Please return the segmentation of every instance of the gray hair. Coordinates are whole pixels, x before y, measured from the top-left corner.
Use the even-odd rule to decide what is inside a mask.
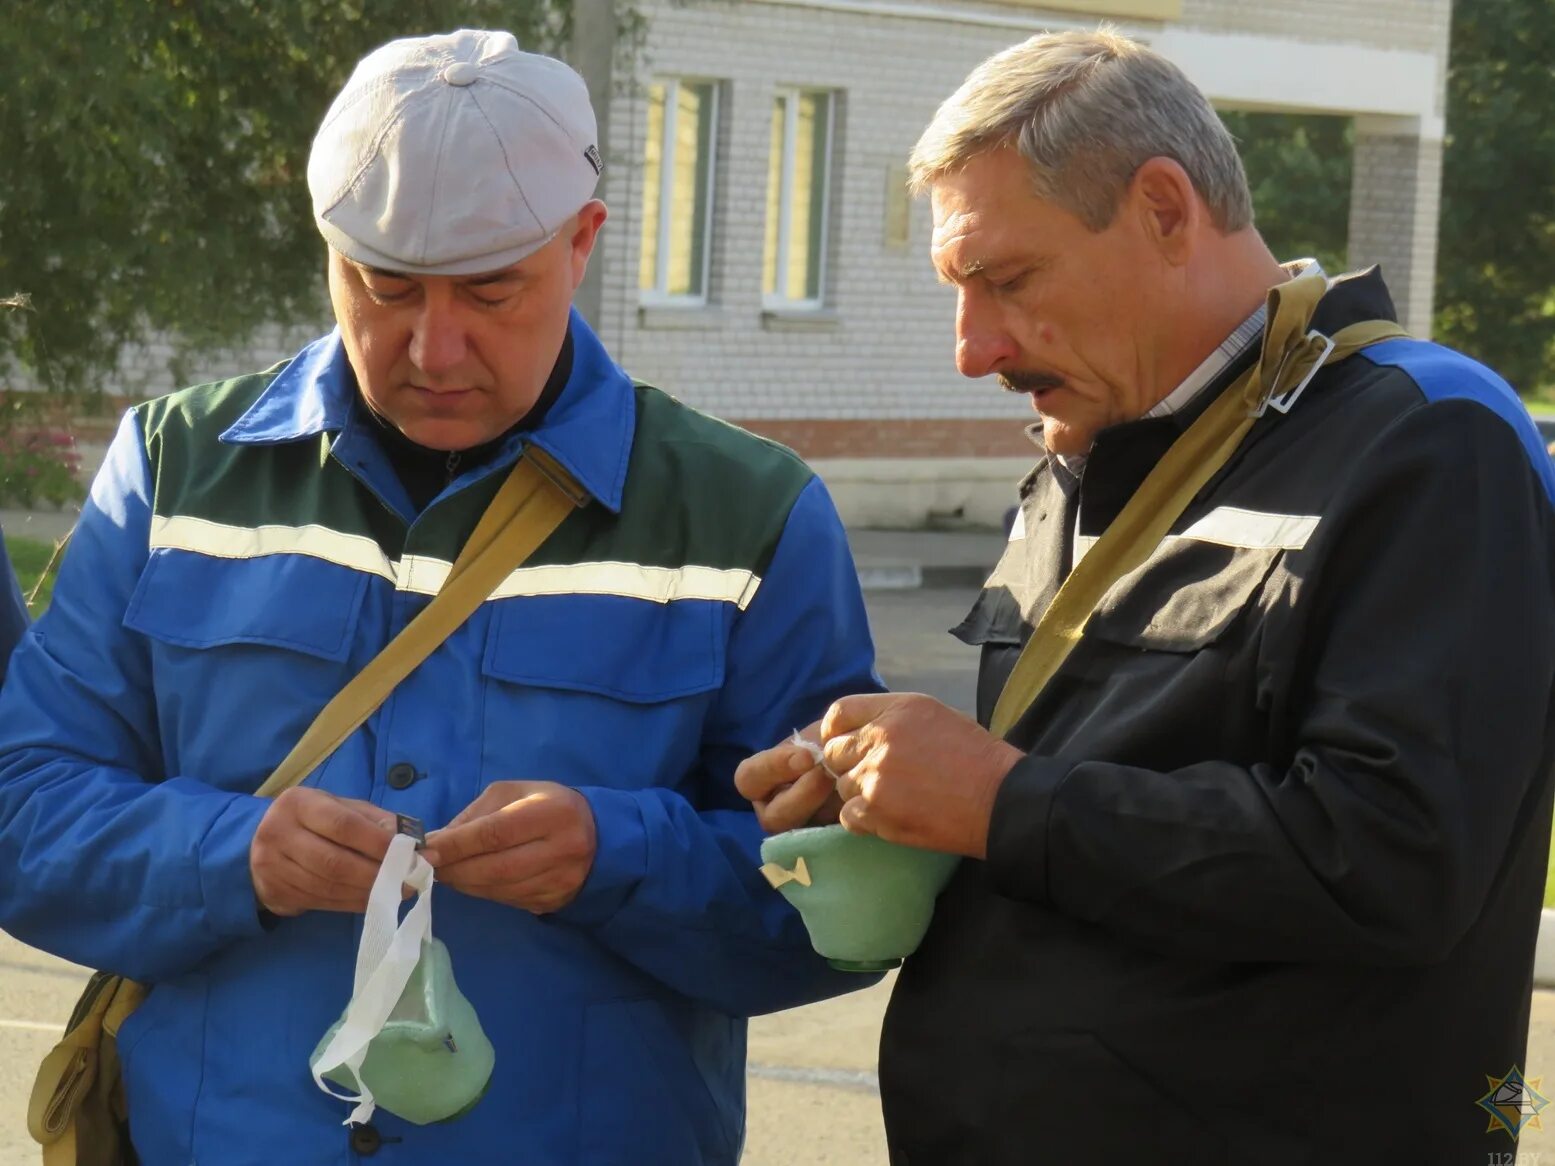
[[[988,150],[1013,143],[1029,162],[1038,196],[1076,214],[1093,232],[1107,228],[1130,181],[1141,164],[1157,156],[1171,157],[1183,167],[1219,229],[1229,233],[1252,225],[1251,199],[1245,173],[1231,136],[1202,93],[1177,66],[1145,46],[1104,28],[1037,35],[982,62],[941,106],[913,150],[909,164],[909,185],[918,194]]]

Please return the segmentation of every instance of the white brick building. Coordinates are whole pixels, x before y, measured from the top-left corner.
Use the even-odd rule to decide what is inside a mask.
[[[599,104],[608,167],[602,193],[613,213],[581,302],[611,351],[634,373],[700,407],[783,440],[817,464],[852,522],[917,523],[936,512],[992,521],[1032,459],[1020,429],[1031,417],[1024,402],[957,375],[952,360],[953,293],[938,284],[928,260],[929,208],[902,195],[906,157],[937,106],[981,59],[1042,29],[1089,26],[1104,18],[1173,59],[1222,107],[1350,114],[1357,130],[1349,240],[1351,266],[1381,261],[1409,328],[1428,333],[1436,244],[1450,0],[1291,0],[1056,0],[965,3],[948,0],[635,0],[645,35],[635,54],[610,40],[620,12],[609,0],[578,0],[577,59]]]

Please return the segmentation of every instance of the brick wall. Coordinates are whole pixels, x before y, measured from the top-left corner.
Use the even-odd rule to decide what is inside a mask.
[[[610,113],[610,165],[602,192],[613,212],[604,242],[600,326],[605,341],[630,370],[700,407],[760,428],[780,423],[802,453],[831,449],[827,428],[794,423],[953,419],[1019,424],[1030,419],[1026,407],[987,384],[962,379],[952,366],[953,293],[936,283],[928,258],[929,213],[921,199],[910,206],[907,246],[894,245],[888,234],[887,175],[900,166],[937,106],[980,60],[1030,33],[1028,27],[918,19],[745,0],[644,0],[649,35],[636,81],[619,75]],[[647,113],[640,82],[661,75],[723,80],[710,304],[703,310],[640,309],[637,282],[642,189],[635,161],[642,155]],[[827,314],[807,325],[763,314],[760,286],[771,106],[775,89],[787,84],[840,90],[831,223],[831,267]],[[1352,226],[1354,263],[1382,262],[1408,324],[1427,332],[1435,262],[1440,144],[1363,130],[1359,135]],[[1181,26],[1206,31],[1406,49],[1445,56],[1449,0],[1306,0],[1298,5],[1253,4],[1242,0],[1186,0]],[[975,429],[957,424],[918,430],[883,456],[956,456],[969,453]],[[1029,23],[1034,11],[1024,3],[1003,9]]]
[[[702,408],[733,418],[798,419],[1005,418],[1016,432],[1029,417],[1028,407],[989,384],[960,378],[953,365],[953,292],[937,283],[928,259],[929,213],[924,201],[910,204],[908,246],[893,245],[887,234],[888,184],[937,106],[977,62],[1016,39],[1009,31],[748,2],[677,4],[645,4],[649,27],[644,74],[723,78],[722,133],[712,260],[712,304],[707,311],[639,311],[637,285],[642,188],[633,160],[640,156],[647,112],[641,91],[624,84],[611,109],[611,160],[603,195],[613,211],[605,247],[601,326],[607,344],[630,370]],[[834,160],[828,316],[809,325],[763,315],[761,279],[771,107],[775,89],[786,84],[840,90]]]
[[[1182,24],[1222,32],[1283,37],[1314,41],[1348,41],[1389,48],[1444,53],[1450,18],[1450,0],[1300,0],[1294,3],[1275,3],[1268,0],[1184,0]]]
[[[1356,135],[1350,215],[1350,264],[1353,268],[1378,263],[1394,297],[1401,322],[1417,336],[1430,336],[1437,249],[1442,155],[1442,143],[1409,136],[1371,133],[1358,126]]]

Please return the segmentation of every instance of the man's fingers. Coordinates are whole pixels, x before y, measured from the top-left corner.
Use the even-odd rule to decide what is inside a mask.
[[[803,747],[786,743],[749,757],[737,767],[734,777],[735,789],[746,799],[753,802],[762,802],[772,797],[775,791],[794,782],[816,765],[813,755]]]
[[[393,816],[367,803],[356,802],[313,789],[295,789],[282,794],[266,812],[250,849],[251,878],[263,905],[277,913],[296,914],[311,909],[362,910],[393,832],[382,824]]]
[[[304,868],[286,855],[279,855],[264,871],[265,888],[263,898],[264,905],[278,915],[296,915],[308,910],[329,910],[358,913],[366,908],[367,892],[348,889],[333,883]]]
[[[459,864],[446,875],[439,875],[444,885],[474,897],[490,898],[536,913],[544,913],[558,909],[577,896],[578,884],[560,875],[551,859],[544,860],[539,870],[515,881],[501,876],[491,865],[499,861],[499,856],[483,856]]]
[[[380,864],[353,850],[306,831],[296,831],[281,846],[278,857],[294,865],[324,885],[346,893],[359,893],[365,896],[375,881]]]
[[[828,801],[832,798],[834,787],[829,775],[818,766],[814,766],[795,781],[778,789],[769,799],[754,802],[758,821],[767,833],[777,833],[815,823]]]
[[[497,887],[511,887],[544,874],[558,863],[558,848],[546,838],[505,849],[498,853],[484,853],[438,866],[437,879],[447,885],[472,893]]]
[[[522,845],[543,837],[552,827],[543,801],[523,799],[500,805],[495,810],[470,816],[462,822],[457,821],[429,835],[423,855],[434,867],[442,868],[474,857]]]
[[[551,783],[505,783],[511,791],[529,789],[528,795],[457,827],[437,832],[423,856],[435,866],[439,882],[465,893],[537,913],[554,911],[576,897],[592,867],[596,846],[595,823],[587,799],[577,791]]]
[[[395,819],[392,813],[367,803],[332,797],[307,799],[298,803],[298,822],[308,831],[359,854],[380,864],[394,835]]]
[[[522,781],[501,781],[489,784],[477,797],[448,823],[443,829],[448,829],[501,810],[504,806],[523,799],[540,790],[547,783]]]
[[[862,798],[854,797],[844,804],[839,815],[839,822],[850,832],[856,834],[874,834],[869,818],[867,805]]]
[[[276,873],[297,894],[302,896],[316,909],[360,912],[365,910],[370,889],[342,885],[306,868],[289,857],[283,857],[278,865]]]
[[[825,764],[838,778],[839,784],[848,778],[850,771],[867,757],[871,743],[866,738],[872,734],[861,731],[855,731],[828,738],[823,747],[823,759]],[[845,792],[844,798],[853,795]]]
[[[278,869],[282,865],[278,862],[255,877],[255,892],[261,906],[273,914],[288,917],[299,915],[310,908],[308,895],[294,883],[288,872]]]
[[[821,722],[821,737],[824,742],[836,736],[852,732],[877,719],[883,712],[912,694],[885,693],[881,694],[863,694],[839,699],[831,705]]]

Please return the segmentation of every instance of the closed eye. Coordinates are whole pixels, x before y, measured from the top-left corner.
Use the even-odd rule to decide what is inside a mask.
[[[1001,293],[1009,293],[1017,291],[1022,287],[1032,273],[1032,269],[1026,269],[1010,277],[1000,280],[987,280],[990,290]]]
[[[368,291],[373,300],[379,304],[390,305],[403,302],[409,299],[412,293],[412,289],[395,292],[390,292],[368,287]]]
[[[362,286],[374,301],[386,305],[406,301],[417,289],[417,283],[399,272],[366,266],[357,266]]]
[[[481,307],[496,308],[505,305],[521,292],[526,282],[517,272],[509,271],[490,276],[479,277],[463,284],[463,290],[472,302]]]
[[[372,272],[369,277],[362,280],[362,285],[375,302],[382,304],[392,304],[402,302],[410,298],[416,291],[418,286],[415,282],[396,277],[392,274]]]
[[[514,298],[514,294],[492,295],[482,295],[471,292],[469,297],[477,306],[488,308],[498,308],[509,303]]]

